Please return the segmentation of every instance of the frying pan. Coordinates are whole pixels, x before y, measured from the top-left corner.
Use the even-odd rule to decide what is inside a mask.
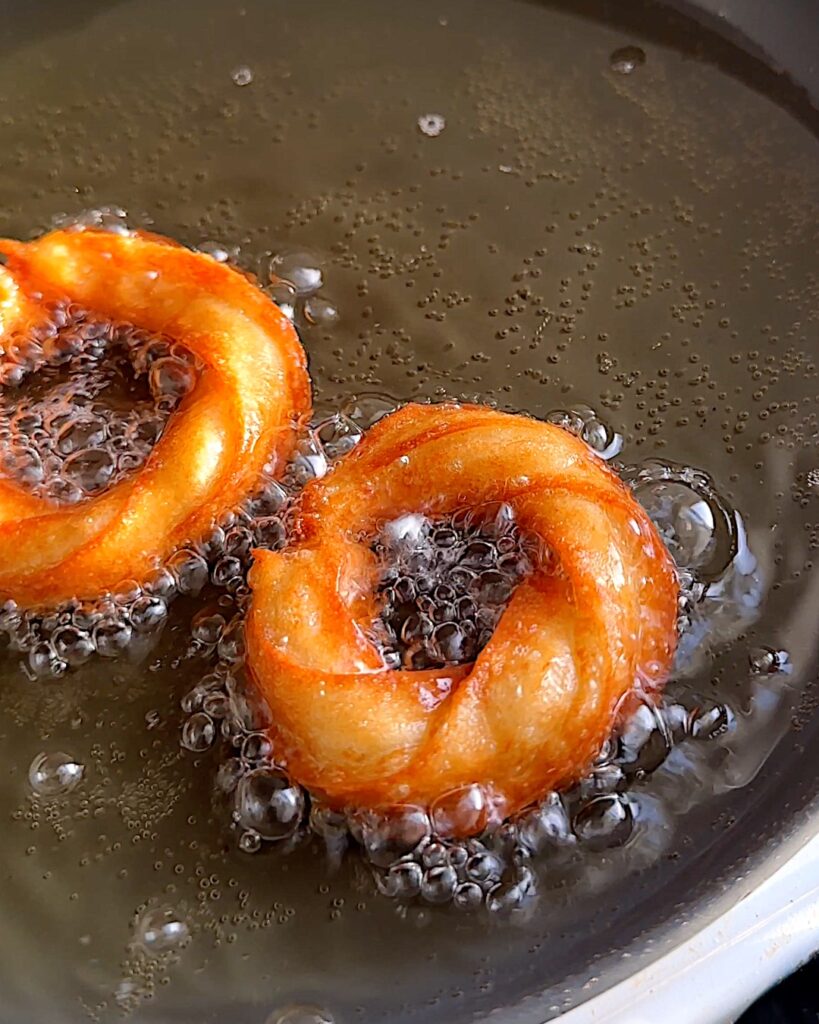
[[[385,5],[374,0],[168,4],[151,1],[2,4],[0,189],[6,234],[26,237],[45,228],[55,215],[120,203],[133,219],[193,245],[213,239],[241,247],[239,259],[257,270],[267,252],[314,251],[342,316],[336,328],[304,328],[319,411],[332,410],[361,392],[386,392],[394,398],[474,397],[538,415],[577,401],[594,405],[624,438],[634,461],[658,455],[705,468],[742,513],[769,583],[764,609],[733,643],[711,653],[689,684],[696,692],[735,702],[739,724],[735,736],[698,755],[698,780],[658,773],[640,789],[642,806],[660,819],[637,846],[597,857],[562,875],[520,919],[496,921],[412,908],[402,915],[374,895],[352,859],[332,875],[316,850],[248,859],[231,847],[210,800],[214,763],[178,752],[179,698],[201,669],[168,667],[192,610],[179,606],[150,673],[145,665],[98,663],[53,685],[29,682],[9,655],[0,700],[3,883],[0,892],[0,1021],[17,1024],[117,1019],[124,1009],[140,1022],[263,1024],[289,1004],[315,1003],[340,1021],[540,1023],[598,994],[677,947],[759,886],[816,832],[819,791],[811,751],[817,739],[817,579],[812,570],[818,500],[807,481],[816,461],[817,211],[819,207],[817,5],[809,0],[686,4],[678,9],[645,3],[525,3],[509,0]],[[26,768],[39,750],[69,748],[88,766],[82,787],[64,801],[42,806],[26,792]],[[135,920],[156,905],[172,905],[191,922],[191,944],[151,959],[133,949]],[[748,649],[757,643],[787,649],[795,672],[769,684],[770,715],[758,726],[760,692],[748,678]],[[646,60],[624,77],[609,65],[611,52],[638,45]],[[447,127],[434,139],[418,131],[417,118],[442,113]]]

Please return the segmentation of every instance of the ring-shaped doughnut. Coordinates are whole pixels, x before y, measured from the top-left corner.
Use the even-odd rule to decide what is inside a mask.
[[[467,799],[466,821],[452,820],[453,832],[481,831],[490,816],[502,817],[582,775],[609,735],[625,695],[635,688],[654,692],[668,676],[675,648],[678,586],[675,568],[650,519],[618,477],[580,440],[554,425],[473,406],[407,406],[379,422],[335,471],[304,489],[295,545],[281,552],[257,551],[250,576],[252,597],[247,629],[248,667],[271,711],[277,754],[295,779],[333,806],[384,808],[404,803],[429,807],[466,787],[481,785],[486,805],[483,812]],[[367,542],[384,522],[411,511],[435,516],[496,500],[511,504],[520,527],[542,539],[552,556],[516,589],[493,635],[472,666],[419,671],[389,670],[366,632],[377,612],[374,590],[379,568]]]
[[[252,282],[235,269],[155,235],[133,232],[122,235],[93,230],[55,231],[30,242],[0,240],[5,265],[0,268],[0,347],[6,352],[47,316],[47,303],[70,300],[94,313],[174,338],[197,356],[204,366],[192,391],[182,400],[143,466],[99,495],[70,506],[56,504],[28,492],[9,478],[0,479],[0,595],[24,605],[56,605],[72,597],[89,598],[102,594],[124,579],[141,579],[183,544],[203,538],[223,514],[236,507],[257,483],[264,466],[272,457],[277,464],[287,458],[295,439],[294,421],[310,410],[310,388],[303,351],[290,321]]]

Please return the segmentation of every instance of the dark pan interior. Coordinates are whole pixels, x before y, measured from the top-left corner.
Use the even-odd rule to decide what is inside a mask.
[[[708,771],[738,779],[692,801],[667,778],[647,783],[679,810],[656,851],[597,858],[584,878],[553,887],[525,921],[486,922],[429,912],[404,916],[357,885],[352,866],[327,879],[318,853],[251,861],[224,843],[208,803],[213,764],[177,756],[178,700],[195,673],[97,664],[64,682],[30,684],[7,658],[0,697],[0,734],[8,770],[1,776],[0,1021],[19,1024],[118,1019],[133,984],[134,1021],[260,1024],[289,1001],[316,1001],[343,1022],[471,1021],[542,1022],[638,968],[739,898],[809,833],[818,805],[812,750],[819,737],[815,698],[818,498],[804,482],[816,465],[819,157],[810,63],[794,42],[793,82],[762,64],[758,54],[787,56],[789,27],[816,5],[767,5],[765,27],[744,14],[735,38],[755,39],[752,55],[679,14],[646,4],[454,0],[390,6],[375,0],[169,4],[154,0],[0,3],[5,29],[0,42],[0,195],[4,235],[36,235],[58,214],[111,203],[189,245],[212,239],[238,244],[245,255],[303,247],[323,254],[328,287],[343,314],[338,328],[305,332],[318,407],[331,409],[358,392],[385,392],[396,398],[476,398],[538,415],[575,401],[593,404],[624,437],[632,459],[659,455],[706,468],[745,515],[774,582],[760,621],[730,649],[718,652],[696,682],[702,692],[746,698],[748,648],[757,642],[787,648],[797,671],[782,684],[781,707],[767,730],[715,750]],[[92,764],[86,803],[38,812],[25,795],[26,768],[37,750],[69,745]],[[179,958],[146,965],[128,949],[134,913],[153,900],[189,906],[195,938]],[[632,76],[617,77],[608,66],[612,50],[641,45],[647,62]],[[435,140],[421,135],[415,121],[428,111],[445,113],[447,129]],[[219,892],[223,922],[196,897],[208,887]],[[166,646],[179,642],[191,609],[178,609]],[[230,75],[240,65],[252,69],[253,82],[240,89]],[[163,725],[149,735],[144,715],[155,708]],[[523,281],[542,301],[514,300]],[[656,395],[664,376],[671,381],[667,405]]]

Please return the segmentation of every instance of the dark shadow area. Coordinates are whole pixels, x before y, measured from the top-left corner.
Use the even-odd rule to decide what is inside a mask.
[[[35,45],[43,39],[66,32],[75,31],[94,19],[97,15],[108,11],[123,0],[74,0],[70,3],[56,4],[47,0],[34,0],[23,5],[5,0],[0,4],[0,17],[6,28],[0,36],[0,56],[26,46]]]
[[[753,4],[733,4],[735,10],[725,13],[732,5],[721,5],[717,15],[712,1],[662,3],[657,0],[632,0],[628,3],[619,3],[615,0],[548,0],[547,6],[618,29],[635,40],[664,46],[694,60],[711,64],[781,106],[815,134],[819,134],[819,63],[815,59],[819,4],[809,0],[765,5],[764,20]],[[539,0],[526,0],[540,5]]]
[[[815,1024],[819,1019],[819,960],[814,959],[779,985],[767,993],[752,1006],[740,1019],[736,1024]]]

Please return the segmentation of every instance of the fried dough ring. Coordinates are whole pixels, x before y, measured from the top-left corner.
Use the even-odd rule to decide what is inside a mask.
[[[241,502],[257,481],[268,459],[285,460],[294,442],[294,419],[310,410],[310,389],[303,351],[290,321],[249,279],[225,265],[157,236],[134,232],[124,235],[86,230],[53,232],[29,243],[0,239],[6,265],[0,268],[0,346],[5,348],[47,316],[46,303],[68,300],[104,316],[171,336],[199,357],[204,367],[194,387],[172,415],[163,434],[141,468],[100,495],[71,506],[62,506],[35,496],[8,479],[0,479],[0,594],[23,605],[55,605],[71,597],[94,598],[127,578],[141,579],[182,545],[204,537],[222,515]]]
[[[613,727],[619,704],[636,685],[649,693],[664,683],[675,649],[678,586],[675,569],[651,521],[623,483],[580,440],[554,425],[473,406],[407,406],[376,424],[357,448],[328,477],[310,484],[303,493],[297,544],[284,552],[257,551],[250,578],[253,593],[247,631],[249,668],[272,712],[274,743],[294,778],[335,806],[387,807],[398,804],[431,805],[458,788],[481,784],[498,817],[514,812],[549,791],[576,780],[590,764]],[[473,665],[449,670],[390,670],[364,633],[376,614],[374,592],[378,568],[367,542],[382,522],[411,511],[437,515],[495,500],[510,503],[521,528],[542,538],[553,557],[518,586],[492,637]],[[488,818],[480,814],[459,830],[480,831]]]

